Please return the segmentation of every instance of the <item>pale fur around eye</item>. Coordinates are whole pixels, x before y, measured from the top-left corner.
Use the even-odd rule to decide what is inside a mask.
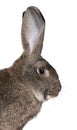
[[[37,68],[37,72],[40,76],[41,75],[45,77],[49,77],[50,74],[48,70],[43,68],[39,68],[38,70]],[[40,70],[41,70],[41,71],[40,72]],[[44,72],[43,73],[43,71],[44,71]]]

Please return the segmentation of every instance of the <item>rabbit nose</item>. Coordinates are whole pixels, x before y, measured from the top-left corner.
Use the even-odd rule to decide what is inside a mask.
[[[61,85],[60,81],[56,81],[54,84],[53,90],[54,89],[59,92],[61,89]]]
[[[59,84],[58,88],[58,92],[62,91],[61,90],[61,84]]]

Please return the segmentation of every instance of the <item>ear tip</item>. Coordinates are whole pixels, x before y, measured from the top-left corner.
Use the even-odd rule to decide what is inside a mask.
[[[24,17],[25,11],[24,11],[22,15],[22,17]]]
[[[30,6],[26,9],[27,10],[22,13],[22,17],[24,17],[25,13],[28,11],[32,11],[32,10],[38,13],[40,13],[40,11],[37,7],[33,6]]]
[[[31,6],[26,9],[32,11],[32,10],[38,14],[40,14],[40,15],[45,23],[44,15],[43,17],[43,15],[39,9],[37,9],[39,8],[35,6]]]
[[[34,6],[30,6],[26,9],[29,10],[34,10],[38,12],[39,12],[39,11],[38,7]]]

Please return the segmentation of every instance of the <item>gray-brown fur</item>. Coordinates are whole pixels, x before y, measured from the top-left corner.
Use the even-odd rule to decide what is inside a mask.
[[[22,19],[22,32],[21,30],[22,42],[24,51],[22,55],[10,68],[6,69],[0,71],[0,130],[22,130],[23,126],[39,112],[43,101],[48,100],[49,97],[53,97],[57,96],[61,88],[60,82],[57,74],[55,70],[46,60],[41,57],[41,50],[42,50],[45,26],[45,21],[40,11],[35,7],[29,7],[24,13]]]

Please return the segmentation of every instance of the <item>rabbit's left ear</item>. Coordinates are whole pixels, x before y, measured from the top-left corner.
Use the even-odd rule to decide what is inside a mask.
[[[45,25],[45,21],[44,18],[39,10],[35,7],[30,7],[23,13],[22,24],[22,29],[21,33],[22,37],[22,42],[25,54],[28,56],[32,54],[33,53],[35,55],[40,55],[42,48],[44,36]]]

